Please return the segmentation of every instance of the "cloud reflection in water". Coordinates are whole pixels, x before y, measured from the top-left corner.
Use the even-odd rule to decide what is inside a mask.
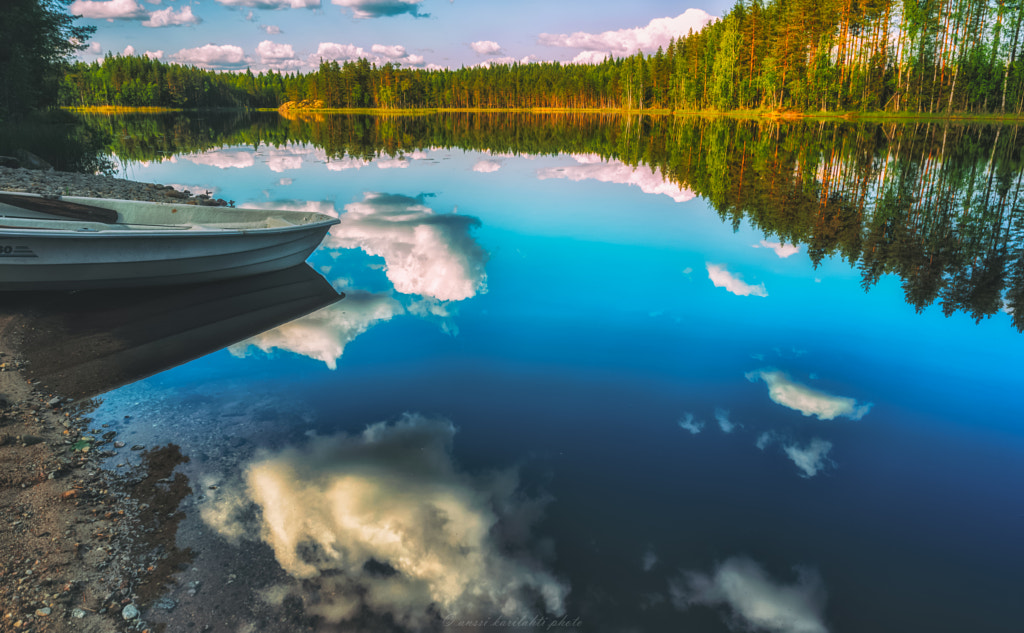
[[[455,430],[449,421],[408,414],[394,424],[376,423],[357,436],[318,437],[306,447],[264,453],[248,464],[239,480],[221,486],[201,509],[202,520],[225,537],[258,539],[269,545],[284,571],[305,583],[272,588],[264,597],[274,603],[290,595],[302,596],[308,613],[336,622],[352,619],[363,609],[392,616],[402,625],[420,630],[444,617],[470,618],[476,616],[528,617],[544,613],[562,615],[569,586],[549,573],[529,551],[530,531],[549,499],[523,496],[515,469],[475,477],[457,471],[450,454]]]
[[[421,199],[400,195],[377,193],[365,193],[364,200],[346,205],[340,224],[332,228],[326,240],[328,248],[359,248],[369,254],[383,257],[386,264],[386,275],[398,292],[432,298],[442,301],[461,301],[486,291],[485,264],[489,256],[469,232],[480,225],[480,221],[473,217],[454,214],[439,214],[423,204]]]

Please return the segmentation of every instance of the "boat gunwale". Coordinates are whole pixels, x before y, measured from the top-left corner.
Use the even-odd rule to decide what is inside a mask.
[[[310,223],[286,226],[245,228],[185,225],[173,229],[166,227],[155,229],[134,228],[109,230],[97,229],[82,230],[78,228],[61,229],[42,227],[13,227],[0,225],[0,237],[17,237],[75,239],[112,239],[169,237],[182,238],[187,236],[191,238],[201,238],[239,236],[251,234],[270,235],[330,227],[340,223],[340,219],[324,215],[325,219]],[[131,226],[126,223],[113,226]]]

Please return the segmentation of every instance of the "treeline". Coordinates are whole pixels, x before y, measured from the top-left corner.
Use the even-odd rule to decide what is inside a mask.
[[[1021,112],[1024,107],[1024,63],[1021,59],[1024,0],[780,0],[741,2],[729,14],[697,33],[684,34],[653,54],[637,54],[596,64],[532,63],[440,70],[402,68],[389,63],[379,67],[363,59],[341,63],[324,61],[311,73],[220,73],[137,57],[108,56],[103,62],[71,66],[61,85],[61,103],[66,106],[277,107],[286,101],[317,100],[327,108],[584,108],[702,110],[763,109],[808,111],[973,112]]]

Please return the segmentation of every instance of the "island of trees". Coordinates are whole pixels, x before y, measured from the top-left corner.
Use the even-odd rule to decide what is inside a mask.
[[[287,102],[307,101],[323,108],[525,108],[726,111],[741,109],[810,112],[868,111],[941,115],[947,113],[1021,113],[1024,108],[1024,62],[1020,61],[1024,0],[740,0],[727,15],[696,33],[683,34],[653,54],[638,53],[597,64],[535,63],[434,70],[375,65],[366,60],[324,61],[310,73],[250,72],[216,72],[132,56],[109,56],[100,62],[72,64],[60,80],[59,105],[190,108],[276,108]]]

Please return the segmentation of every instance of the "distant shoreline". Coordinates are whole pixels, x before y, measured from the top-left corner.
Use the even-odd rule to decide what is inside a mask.
[[[635,116],[640,115],[685,117],[757,119],[790,121],[807,120],[836,120],[870,122],[904,121],[909,122],[957,122],[1024,123],[1024,115],[992,113],[970,113],[962,112],[929,114],[925,113],[872,111],[817,111],[809,112],[762,110],[737,110],[725,111],[705,110],[697,111],[661,109],[585,108],[559,108],[543,107],[521,108],[341,108],[307,107],[288,102],[277,108],[211,108],[189,109],[151,106],[139,107],[115,106],[95,106],[67,107],[61,108],[70,112],[94,114],[153,114],[179,112],[236,111],[276,112],[286,117],[291,114],[357,114],[381,116],[420,116],[439,113],[507,113],[530,114],[590,114]]]

